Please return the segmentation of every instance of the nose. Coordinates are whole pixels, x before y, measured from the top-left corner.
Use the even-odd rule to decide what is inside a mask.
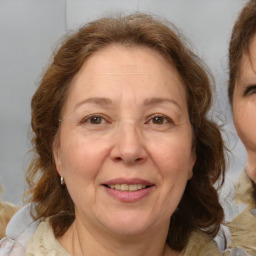
[[[147,154],[144,143],[143,136],[139,128],[134,124],[124,124],[119,127],[119,128],[115,135],[114,144],[114,145],[111,152],[111,157],[113,161],[118,162],[122,162],[127,165],[141,164],[145,162],[147,158]]]

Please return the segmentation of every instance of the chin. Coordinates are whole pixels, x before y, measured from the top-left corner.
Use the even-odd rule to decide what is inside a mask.
[[[151,225],[147,225],[146,223],[142,223],[138,221],[133,221],[132,223],[130,222],[117,222],[109,225],[109,223],[106,228],[110,231],[110,232],[120,236],[120,237],[124,236],[126,237],[133,236],[138,236],[144,234],[146,233],[144,232],[148,232],[151,227]]]
[[[249,177],[256,183],[256,149],[254,146],[253,150],[247,148],[247,161],[246,170]]]
[[[139,212],[130,211],[132,212],[128,212],[121,214],[112,214],[112,218],[107,220],[108,219],[104,219],[103,225],[104,225],[106,229],[113,233],[117,234],[121,236],[131,236],[142,235],[146,232],[152,231],[158,227],[156,226],[161,226],[161,223],[169,227],[169,217],[167,221],[165,221],[161,222],[159,218],[152,216],[148,216],[143,212],[137,213]]]

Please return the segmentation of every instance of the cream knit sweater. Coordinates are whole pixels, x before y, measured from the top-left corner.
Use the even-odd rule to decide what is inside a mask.
[[[256,256],[256,206],[255,202],[252,197],[253,188],[250,180],[245,171],[244,171],[239,178],[236,189],[235,197],[235,201],[239,204],[246,204],[246,207],[241,214],[240,214],[228,225],[229,227],[232,238],[231,239],[231,248],[237,247],[241,247],[246,250],[248,254],[252,256]]]
[[[56,239],[54,235],[53,231],[48,221],[46,220],[40,224],[36,232],[30,240],[27,247],[26,256],[44,256],[48,255],[53,256],[70,256],[59,243]],[[216,256],[223,255],[219,250],[214,242],[202,232],[198,231],[197,232],[193,232],[186,247],[182,251],[178,256]],[[224,255],[230,255],[228,252]]]

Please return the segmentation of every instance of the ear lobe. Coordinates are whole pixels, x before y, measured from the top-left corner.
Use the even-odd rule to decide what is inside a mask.
[[[188,180],[190,180],[193,176],[193,168],[191,168],[191,169],[188,173]]]

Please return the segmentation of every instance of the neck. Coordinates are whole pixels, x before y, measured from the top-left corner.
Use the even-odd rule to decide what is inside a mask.
[[[143,232],[143,234],[134,236],[134,235],[129,236],[125,235],[115,235],[105,231],[100,230],[96,227],[90,227],[87,222],[86,225],[78,220],[75,220],[67,232],[63,236],[58,239],[60,243],[67,251],[70,255],[77,256],[94,256],[98,255],[105,256],[112,256],[116,255],[129,256],[131,255],[136,256],[176,256],[180,253],[173,250],[166,244],[166,240],[168,229],[162,230],[154,230]]]

